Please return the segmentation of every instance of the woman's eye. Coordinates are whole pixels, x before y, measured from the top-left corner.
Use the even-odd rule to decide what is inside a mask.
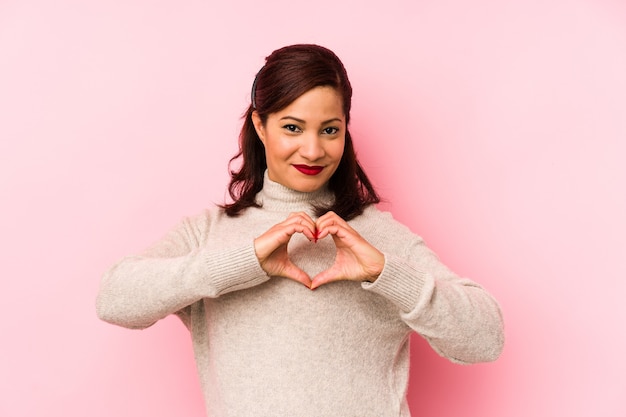
[[[296,125],[290,124],[286,124],[288,125],[283,126],[283,128],[290,132],[291,132],[295,133],[300,131],[300,130]]]
[[[334,127],[328,127],[324,129],[323,128],[323,133],[328,135],[332,135],[336,134],[339,130],[338,128]]]

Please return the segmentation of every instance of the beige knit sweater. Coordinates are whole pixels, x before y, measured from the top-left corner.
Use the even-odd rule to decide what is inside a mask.
[[[334,282],[312,291],[295,281],[266,275],[258,264],[252,240],[292,212],[306,211],[313,217],[311,203],[328,202],[332,197],[325,189],[310,194],[296,192],[266,178],[264,187],[257,197],[263,208],[248,208],[241,217],[231,218],[216,208],[184,221],[164,238],[142,254],[125,258],[104,274],[97,302],[98,316],[105,321],[129,328],[144,328],[171,314],[177,314],[191,332],[196,362],[209,417],[237,416],[362,417],[409,416],[406,398],[409,364],[409,335],[413,330],[423,336],[438,353],[459,364],[496,360],[504,343],[500,310],[493,298],[475,282],[460,278],[443,265],[422,240],[387,214],[372,207],[350,222],[351,226],[385,255],[385,268],[375,283]],[[330,236],[313,244],[302,235],[294,235],[289,245],[291,259],[312,277],[333,263],[335,247]]]

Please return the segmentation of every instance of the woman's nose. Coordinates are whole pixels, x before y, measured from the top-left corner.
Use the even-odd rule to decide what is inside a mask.
[[[322,140],[317,134],[310,134],[308,135],[304,135],[302,143],[300,147],[300,154],[308,160],[313,161],[317,160],[321,158],[326,154],[323,147]]]

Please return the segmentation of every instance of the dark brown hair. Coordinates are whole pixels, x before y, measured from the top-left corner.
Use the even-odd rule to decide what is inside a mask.
[[[239,152],[230,160],[231,164],[240,158],[243,160],[239,169],[230,171],[231,179],[228,190],[233,202],[222,206],[228,216],[236,216],[249,207],[259,207],[255,200],[255,196],[263,187],[264,173],[267,168],[265,150],[252,122],[252,114],[255,109],[264,124],[269,114],[282,110],[303,94],[316,87],[328,86],[337,90],[342,96],[346,127],[344,151],[339,166],[329,181],[329,189],[335,196],[335,202],[329,207],[316,207],[316,214],[321,215],[331,210],[347,220],[361,214],[366,206],[381,202],[367,176],[357,160],[350,133],[347,128],[350,118],[352,90],[345,68],[337,56],[328,49],[317,45],[300,44],[284,47],[275,51],[266,58],[266,64],[258,73],[254,81],[251,97],[251,104],[244,116],[244,121],[239,138]]]

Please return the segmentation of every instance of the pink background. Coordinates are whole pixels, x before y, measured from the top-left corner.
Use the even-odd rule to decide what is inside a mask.
[[[0,5],[0,215],[1,293],[0,416],[203,416],[203,408],[188,335],[177,319],[169,318],[141,333],[108,325],[95,318],[94,300],[102,272],[122,256],[142,250],[184,217],[224,199],[228,160],[236,150],[236,137],[254,75],[272,49],[291,43],[314,42],[330,47],[344,60],[355,90],[352,129],[359,156],[395,216],[421,235],[456,272],[479,281],[500,300],[505,315],[507,344],[499,362],[468,367],[448,364],[415,336],[409,397],[414,416],[538,417],[626,415],[625,315],[626,271],[626,7],[622,1],[563,0],[385,1],[253,1],[243,2],[173,1],[1,0]]]

